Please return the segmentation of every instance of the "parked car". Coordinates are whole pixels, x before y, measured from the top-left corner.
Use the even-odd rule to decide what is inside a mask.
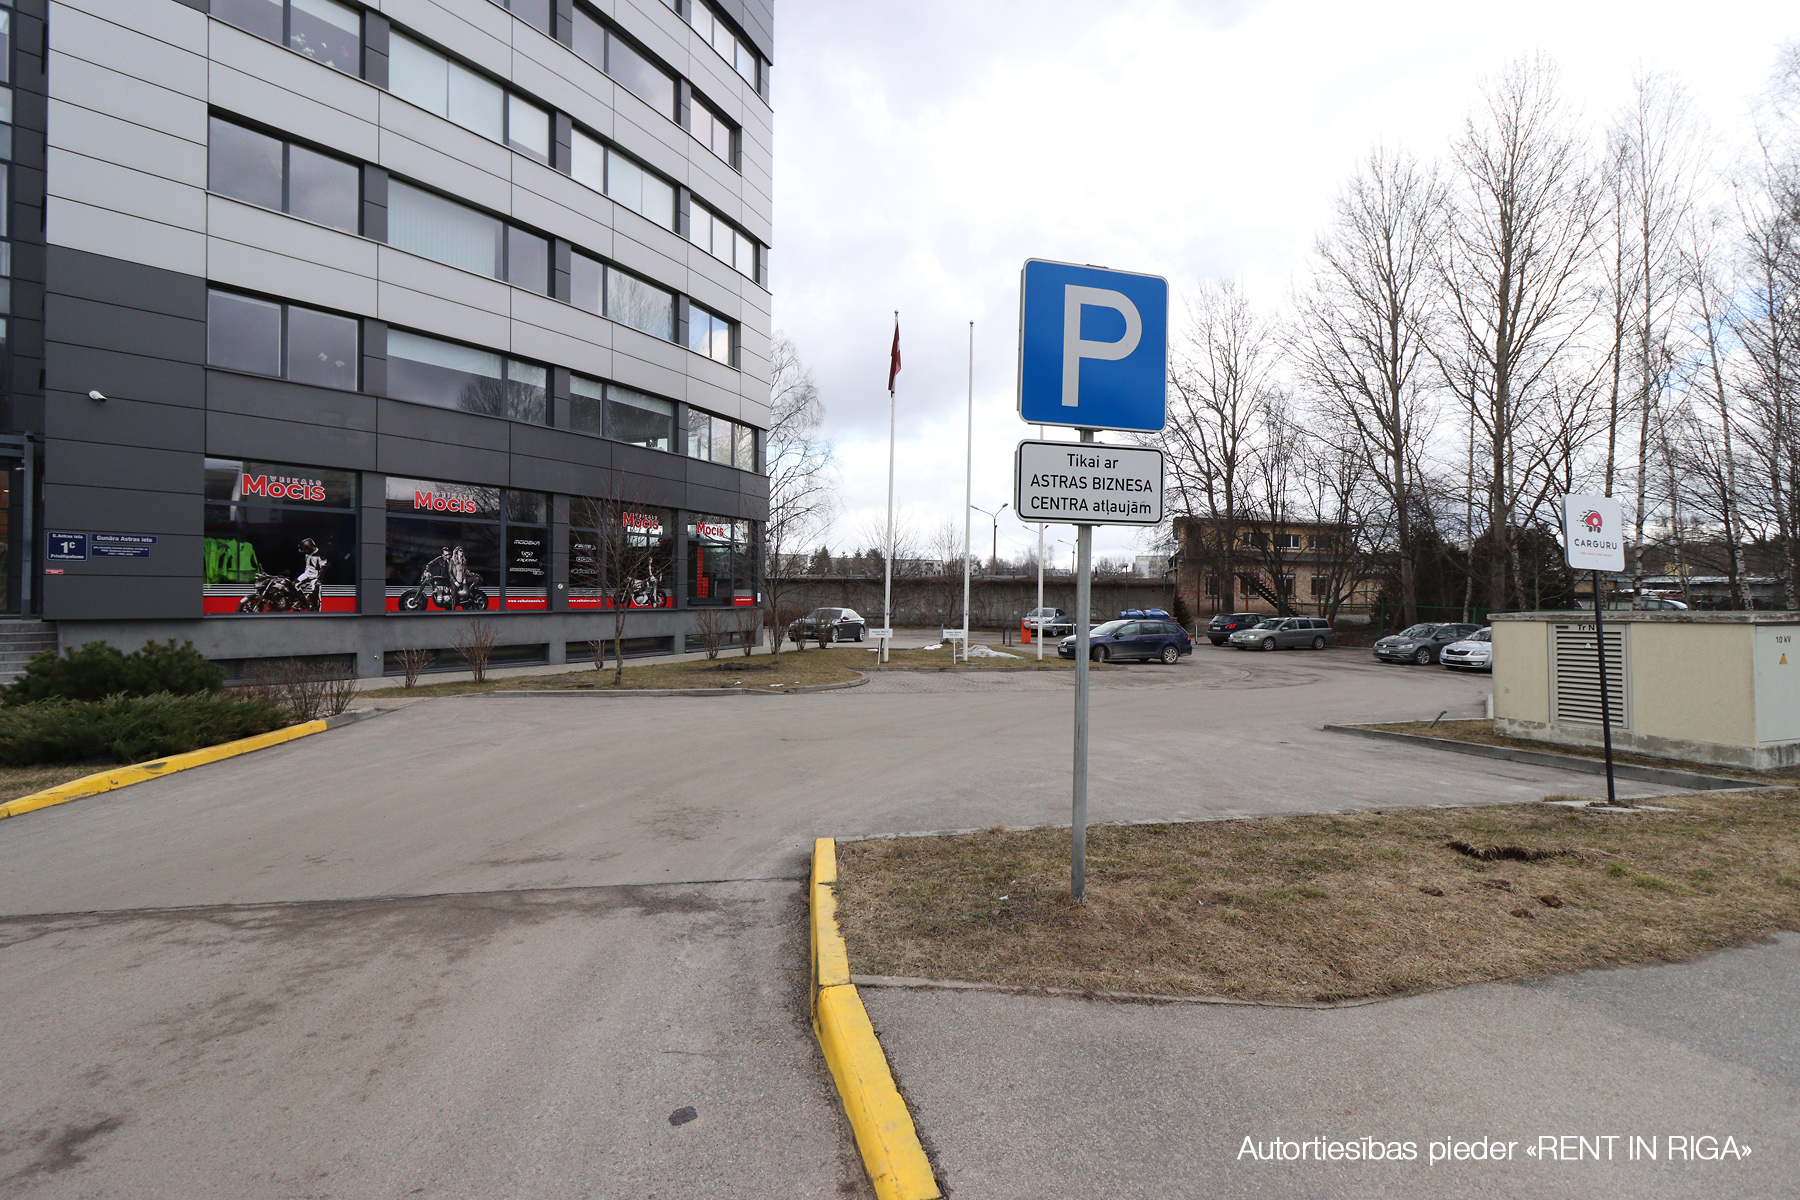
[[[854,610],[845,608],[818,608],[787,626],[787,636],[797,645],[818,640],[820,628],[829,627],[824,639],[828,642],[843,641],[863,642],[866,634],[866,620]]]
[[[1492,653],[1491,628],[1481,628],[1467,638],[1445,646],[1440,653],[1440,662],[1446,669],[1492,671]]]
[[[1477,625],[1452,623],[1420,623],[1396,634],[1376,640],[1373,651],[1377,660],[1415,663],[1419,665],[1429,665],[1439,661],[1442,650],[1453,643],[1469,637],[1483,627]]]
[[[1090,658],[1100,662],[1128,659],[1157,660],[1173,666],[1181,656],[1192,654],[1192,639],[1182,627],[1170,620],[1120,620],[1103,623],[1089,631]],[[1075,658],[1075,637],[1069,636],[1058,644],[1059,657]]]
[[[1037,636],[1054,638],[1072,634],[1074,627],[1074,621],[1064,609],[1050,607],[1030,609],[1023,617],[1022,624],[1027,628],[1034,630]]]
[[[1208,638],[1215,646],[1224,644],[1233,633],[1255,626],[1263,620],[1263,615],[1254,613],[1215,614],[1208,626],[1207,633]]]
[[[1661,597],[1648,596],[1638,598],[1634,606],[1639,611],[1684,611],[1688,609],[1688,605],[1681,601]]]
[[[1328,622],[1321,618],[1291,617],[1267,617],[1255,626],[1237,631],[1230,635],[1229,642],[1233,648],[1242,650],[1253,649],[1268,650],[1306,648],[1321,650],[1334,641],[1335,636]]]

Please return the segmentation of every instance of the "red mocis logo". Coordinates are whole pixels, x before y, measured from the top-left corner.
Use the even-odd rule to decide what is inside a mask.
[[[1597,533],[1601,531],[1603,524],[1603,518],[1595,511],[1589,510],[1580,518],[1582,523],[1593,532]]]

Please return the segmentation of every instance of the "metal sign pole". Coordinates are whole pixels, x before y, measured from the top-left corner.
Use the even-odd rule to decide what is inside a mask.
[[[1036,644],[1036,657],[1040,663],[1043,658],[1043,646],[1044,570],[1044,548],[1045,526],[1040,523],[1039,530],[1037,564],[1037,600],[1038,624],[1034,631],[1034,640]],[[1039,438],[1043,439],[1043,427],[1039,425]]]
[[[1077,570],[1075,648],[1075,676],[1071,872],[1071,899],[1078,904],[1085,903],[1085,842],[1086,838],[1089,731],[1091,553],[1093,525],[1077,525]],[[1096,439],[1092,430],[1081,430],[1081,443],[1091,443]]]
[[[1600,571],[1596,569],[1593,574],[1596,622],[1596,644],[1603,724],[1603,738],[1607,784],[1607,801],[1610,806],[1617,806],[1615,783],[1610,714],[1610,703],[1603,619],[1602,614],[1604,603]]]

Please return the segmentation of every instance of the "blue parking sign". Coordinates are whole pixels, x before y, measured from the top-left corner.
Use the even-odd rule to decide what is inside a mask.
[[[1161,277],[1032,259],[1022,270],[1019,382],[1019,413],[1027,423],[1146,432],[1160,431],[1166,424],[1168,283]]]

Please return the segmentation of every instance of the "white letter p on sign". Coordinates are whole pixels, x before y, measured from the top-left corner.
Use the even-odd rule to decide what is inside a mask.
[[[1142,333],[1142,321],[1138,310],[1131,300],[1118,291],[1069,284],[1065,286],[1062,385],[1062,406],[1078,407],[1080,363],[1083,358],[1108,361],[1124,359],[1138,347]],[[1081,310],[1083,306],[1112,308],[1124,318],[1125,328],[1122,338],[1114,342],[1089,341],[1081,338]]]

